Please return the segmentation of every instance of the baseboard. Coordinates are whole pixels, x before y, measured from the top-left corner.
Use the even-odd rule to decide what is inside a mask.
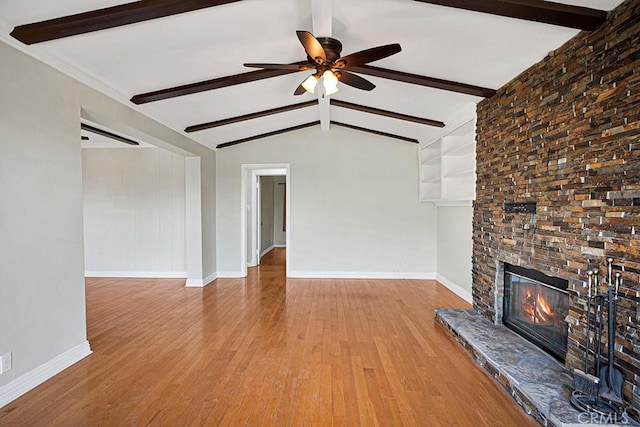
[[[88,340],[61,354],[12,381],[4,386],[0,387],[0,408],[6,405],[29,391],[92,353]]]
[[[217,273],[217,277],[220,278],[242,278],[247,276],[240,271],[221,271]]]
[[[268,253],[276,247],[273,245],[272,245],[266,249],[263,251],[262,251],[260,256],[261,258],[267,254]]]
[[[187,278],[187,272],[166,272],[168,271],[160,272],[127,271],[85,271],[85,277],[97,277],[120,278]]]
[[[460,297],[466,301],[472,304],[472,294],[468,291],[463,288],[459,285],[439,274],[436,275],[436,280]]]
[[[290,271],[287,277],[296,278],[322,278],[345,279],[405,279],[436,280],[436,273],[423,273],[401,272],[359,272],[337,271]]]
[[[185,285],[185,287],[203,287],[209,284],[218,278],[218,274],[217,273],[213,273],[203,279],[187,279]]]
[[[286,248],[286,244],[275,244],[274,247],[277,248]]]

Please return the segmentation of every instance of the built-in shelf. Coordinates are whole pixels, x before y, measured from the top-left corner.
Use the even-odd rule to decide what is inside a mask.
[[[475,133],[475,109],[472,117],[461,120],[450,132],[442,134],[437,138],[420,146],[420,200],[426,202],[433,202],[440,205],[470,205],[475,198],[475,185],[476,169],[475,150],[476,146]]]

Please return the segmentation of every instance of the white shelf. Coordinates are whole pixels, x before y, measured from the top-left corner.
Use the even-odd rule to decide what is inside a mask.
[[[463,156],[471,154],[475,156],[475,139],[470,142],[467,138],[459,145],[454,145],[452,144],[448,147],[443,147],[443,151],[442,156]]]
[[[432,202],[441,206],[469,206],[475,198],[476,163],[475,156],[476,143],[475,138],[475,113],[473,117],[463,120],[448,133],[442,134],[435,140],[427,143],[420,147],[420,200]]]

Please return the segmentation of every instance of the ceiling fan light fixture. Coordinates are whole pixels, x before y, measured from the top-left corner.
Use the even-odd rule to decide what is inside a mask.
[[[337,86],[338,80],[337,76],[330,70],[328,70],[323,73],[323,82],[324,92],[325,96],[327,96],[337,93],[339,90]]]
[[[302,83],[302,87],[308,92],[313,94],[318,81],[318,77],[314,74],[312,74]]]

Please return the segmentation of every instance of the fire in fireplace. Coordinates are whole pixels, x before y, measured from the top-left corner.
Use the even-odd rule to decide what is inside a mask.
[[[504,274],[505,289],[504,294],[503,323],[517,333],[546,351],[558,360],[564,362],[567,351],[567,327],[565,319],[568,313],[569,300],[567,290],[568,284],[567,280],[549,276],[537,271],[505,263]]]

